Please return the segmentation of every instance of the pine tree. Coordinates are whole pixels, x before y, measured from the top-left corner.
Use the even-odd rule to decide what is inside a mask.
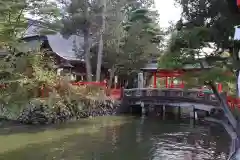
[[[75,35],[82,36],[83,34],[84,39],[84,43],[83,47],[85,60],[87,76],[87,81],[92,81],[92,72],[91,57],[90,48],[91,48],[93,44],[93,40],[95,40],[96,34],[98,27],[98,21],[100,10],[97,1],[93,1],[85,0],[81,1],[75,0],[71,0],[70,4],[66,6],[66,14],[63,18],[63,23],[64,25],[62,33],[65,35]]]
[[[180,68],[187,62],[194,62],[198,63],[199,56],[200,58],[201,56],[208,65],[212,66],[212,72],[206,73],[199,73],[199,82],[201,86],[205,81],[222,82],[226,88],[224,90],[230,90],[232,94],[236,95],[236,86],[231,84],[236,84],[236,78],[238,74],[239,70],[239,64],[238,54],[239,48],[238,42],[234,42],[228,37],[232,37],[234,32],[234,26],[240,24],[239,18],[240,14],[233,12],[229,8],[227,1],[219,0],[221,1],[214,0],[210,1],[204,0],[190,0],[188,1],[177,1],[183,8],[183,16],[184,22],[180,21],[179,22],[176,27],[179,30],[174,32],[171,39],[169,42],[168,49],[165,54],[165,55],[161,57],[159,64],[162,67]],[[204,53],[204,48],[210,48],[210,53]]]
[[[162,32],[155,18],[157,17],[156,13],[148,10],[148,9],[141,6],[137,9],[131,5],[123,4],[123,7],[118,8],[124,8],[122,12],[118,13],[114,21],[110,22],[107,26],[107,30],[105,36],[105,44],[103,60],[106,67],[111,69],[110,75],[110,83],[112,77],[116,74],[123,77],[128,77],[129,80],[133,79],[139,71],[140,68],[142,67],[155,56],[159,54],[159,48],[162,37]]]

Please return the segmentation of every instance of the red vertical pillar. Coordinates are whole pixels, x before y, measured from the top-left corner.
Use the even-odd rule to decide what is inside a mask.
[[[157,88],[157,73],[155,71],[153,77],[154,75],[154,82],[153,87],[156,88]]]
[[[218,88],[218,92],[222,92],[222,84],[220,83],[218,83],[217,88]]]
[[[173,77],[169,77],[170,79],[170,88],[173,88]]]
[[[240,7],[240,0],[237,0],[237,5],[239,9]]]
[[[44,88],[45,90],[44,85],[42,85],[40,91],[41,89],[41,98],[44,98]]]
[[[183,80],[181,80],[181,83],[180,87],[183,88],[184,88],[184,84]]]
[[[168,77],[166,75],[165,80],[165,87],[168,88]]]
[[[161,77],[162,79],[160,72],[158,74],[160,89],[162,87],[161,84],[162,86],[161,81]]]

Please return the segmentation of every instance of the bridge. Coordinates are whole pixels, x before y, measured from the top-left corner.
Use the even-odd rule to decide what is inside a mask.
[[[123,89],[121,99],[122,99],[122,103],[124,106],[131,107],[144,104],[146,106],[164,106],[166,105],[176,107],[181,107],[194,106],[194,109],[199,110],[210,112],[214,109],[221,110],[219,101],[217,99],[212,93],[203,93],[202,90],[198,89],[191,89],[185,90],[187,89],[173,88],[167,88],[163,89],[159,88],[136,88],[132,89]]]
[[[219,117],[210,118],[212,117],[206,117],[205,120],[218,123],[222,125],[226,130],[231,137],[232,141],[230,148],[230,153],[229,158],[236,157],[236,154],[240,154],[240,151],[239,146],[240,146],[238,137],[239,133],[239,128],[238,124],[236,120],[233,116],[228,107],[230,105],[224,102],[221,102],[221,98],[223,101],[224,95],[222,94],[216,96],[211,93],[203,93],[201,89],[192,89],[168,88],[136,88],[132,89],[123,89],[121,98],[122,100],[123,106],[132,107],[137,105],[142,107],[142,114],[144,111],[145,106],[161,106],[160,108],[166,105],[179,108],[191,105],[194,106],[193,113],[195,119],[195,109],[202,110],[206,112],[210,112],[213,110],[222,111]]]

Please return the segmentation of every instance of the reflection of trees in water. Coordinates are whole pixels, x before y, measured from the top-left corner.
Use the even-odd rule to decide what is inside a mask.
[[[140,120],[136,119],[132,123],[111,127],[102,128],[99,132],[91,134],[69,136],[54,142],[52,142],[41,144],[30,145],[24,148],[21,148],[17,150],[0,155],[0,160],[17,160],[21,159],[28,160],[50,160],[54,159],[58,160],[62,159],[69,160],[77,160],[81,159],[88,160],[124,160],[122,159],[131,160],[159,159],[161,158],[177,160],[178,159],[183,160],[186,155],[191,156],[195,159],[208,160],[222,160],[228,151],[228,144],[229,146],[227,135],[222,129],[216,128],[211,128],[206,126],[191,128],[187,125],[182,125],[170,123],[166,121],[162,122],[158,120],[151,121],[146,119],[144,123],[140,125]]]
[[[219,159],[226,159],[226,153],[228,153],[228,148],[230,140],[228,135],[224,130],[223,128],[217,127],[213,127],[205,126],[200,128],[202,128],[201,130],[195,131],[191,134],[189,135],[188,142],[190,144],[195,148],[193,152],[196,159],[201,159],[201,158],[218,160]]]
[[[197,126],[191,129],[188,125],[179,127],[179,125],[165,125],[165,130],[162,125],[161,129],[165,131],[165,133],[157,132],[159,133],[153,136],[153,144],[154,148],[153,157],[157,157],[156,159],[162,158],[167,159],[183,159],[187,155],[191,155],[192,158],[198,160],[198,159],[207,160],[222,160],[226,159],[226,153],[228,152],[229,138],[225,138],[228,136],[222,129],[215,128],[213,129],[207,126],[203,126],[201,127]],[[167,126],[170,127],[171,128],[167,128]]]
[[[104,153],[101,157],[101,159],[106,160],[124,160],[122,159],[131,160],[139,160],[148,159],[149,155],[149,149],[151,144],[149,145],[147,145],[147,144],[149,140],[145,142],[138,142],[137,139],[137,129],[139,126],[138,120],[132,123],[121,126],[119,128],[117,137],[116,148],[113,152],[109,153]]]

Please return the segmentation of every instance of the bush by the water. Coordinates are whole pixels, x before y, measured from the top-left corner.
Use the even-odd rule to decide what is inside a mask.
[[[25,54],[20,57],[13,57],[12,63],[15,65],[9,65],[8,61],[1,60],[0,67],[3,83],[8,85],[5,87],[0,89],[0,119],[8,120],[12,120],[26,124],[45,124],[62,122],[71,119],[85,118],[85,117],[106,115],[113,114],[115,109],[113,105],[113,102],[106,97],[103,89],[95,86],[72,86],[69,80],[69,76],[58,76],[53,68],[54,61],[48,55],[42,54],[32,53],[30,54]]]
[[[48,105],[46,101],[44,100],[34,100],[36,101],[30,103],[21,111],[19,116],[17,118],[18,121],[25,124],[46,124],[63,122],[67,120],[74,119],[85,118],[89,117],[107,115],[111,115],[115,113],[116,106],[114,106],[113,101],[109,100],[99,101],[97,100],[85,99],[85,101],[71,101],[70,103],[66,101],[60,100],[54,104]]]
[[[5,119],[15,120],[18,122],[25,124],[43,124],[58,123],[63,122],[68,120],[84,118],[90,117],[107,115],[111,115],[115,114],[116,108],[117,106],[115,105],[113,100],[107,98],[102,90],[98,88],[89,86],[73,86],[68,83],[61,82],[57,89],[50,93],[48,97],[42,98],[36,98],[32,99],[28,102],[21,106],[14,106],[15,109],[19,107],[17,113],[12,117],[13,111],[10,111],[11,107],[7,106],[2,106],[2,110],[4,110],[2,117]]]

